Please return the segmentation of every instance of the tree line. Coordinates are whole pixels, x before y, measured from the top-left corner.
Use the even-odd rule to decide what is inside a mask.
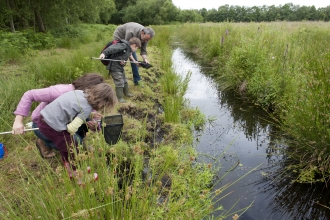
[[[155,25],[168,24],[178,22],[222,22],[226,21],[233,22],[260,22],[283,21],[330,21],[330,6],[316,9],[316,6],[302,6],[289,3],[277,6],[273,5],[269,6],[255,6],[251,7],[223,5],[215,9],[208,10],[204,8],[197,10],[183,10],[175,6],[171,0],[68,0],[6,0],[0,2],[0,16],[1,24],[0,29],[5,30],[10,30],[13,32],[30,28],[34,28],[38,32],[46,32],[47,29],[60,27],[66,24],[87,23],[112,24],[120,24],[133,21],[146,25]]]

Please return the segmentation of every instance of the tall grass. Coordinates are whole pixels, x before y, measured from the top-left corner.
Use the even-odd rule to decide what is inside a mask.
[[[163,102],[165,117],[165,122],[172,122],[177,123],[181,122],[181,111],[184,109],[186,100],[183,97],[188,88],[188,84],[190,79],[191,73],[188,73],[185,78],[183,78],[175,73],[172,68],[171,55],[171,44],[174,38],[170,35],[175,28],[171,26],[156,26],[154,28],[158,38],[153,39],[152,44],[160,48],[161,52],[161,68],[165,71],[160,80],[161,85],[164,96],[164,102]]]
[[[301,170],[301,174],[298,178],[298,181],[302,182],[325,181],[325,178],[330,176],[330,159],[329,155],[330,151],[330,131],[329,126],[330,118],[329,109],[330,105],[329,70],[329,63],[330,53],[323,54],[319,54],[317,59],[310,58],[310,61],[304,69],[304,77],[298,90],[298,95],[287,100],[288,104],[286,108],[282,113],[283,122],[282,126],[287,133],[295,138],[296,152],[292,154],[292,158],[298,161],[302,161],[304,162],[294,166],[291,166],[296,170]]]
[[[12,125],[9,119],[12,118],[14,110],[15,110],[20,98],[27,90],[46,87],[56,84],[69,83],[86,73],[91,72],[106,73],[104,65],[98,65],[97,61],[89,59],[91,54],[95,54],[96,57],[99,53],[99,48],[102,48],[104,42],[97,42],[95,43],[91,43],[89,47],[78,49],[70,53],[61,49],[56,49],[48,51],[42,52],[42,56],[32,57],[25,60],[24,68],[18,69],[13,73],[9,72],[2,75],[0,84],[2,88],[0,92],[2,99],[0,103],[1,114],[1,118],[8,122],[8,124],[0,123],[0,130],[10,130]]]
[[[301,173],[307,170],[313,170],[314,177],[302,181],[312,181],[319,174],[324,177],[328,175],[329,165],[330,161],[327,155],[330,149],[330,141],[328,125],[329,119],[327,112],[329,108],[328,94],[329,80],[329,51],[330,41],[329,24],[321,22],[310,22],[292,23],[284,22],[278,23],[260,23],[238,24],[231,23],[211,24],[187,24],[179,26],[176,35],[189,50],[197,54],[205,65],[212,66],[222,88],[235,91],[263,108],[274,112],[280,121],[281,128],[297,141],[296,149],[291,157],[298,160]]]
[[[83,153],[77,155],[78,167],[76,179],[70,180],[62,166],[58,166],[55,171],[50,167],[46,167],[39,177],[31,176],[24,166],[20,167],[22,174],[28,181],[21,181],[26,189],[14,198],[2,200],[3,204],[8,204],[7,211],[0,214],[2,219],[34,219],[38,218],[45,219],[134,219],[160,218],[171,219],[192,217],[196,219],[201,219],[209,213],[212,203],[206,198],[213,195],[208,191],[202,192],[198,189],[206,189],[213,176],[211,169],[202,165],[192,166],[194,162],[186,158],[183,153],[185,149],[173,149],[173,145],[155,149],[151,152],[147,169],[143,166],[144,156],[144,148],[142,144],[131,146],[121,142],[114,146],[109,148],[102,138],[97,135],[88,142],[95,148],[87,154]],[[94,180],[94,173],[98,173],[98,179]],[[80,186],[77,185],[78,178],[81,182]],[[14,203],[18,204],[16,206],[8,205]],[[87,171],[90,166],[90,173]]]
[[[161,143],[156,146],[151,147],[145,143],[141,142],[145,137],[149,125],[146,120],[138,121],[142,124],[134,132],[134,139],[111,146],[106,144],[102,133],[90,133],[84,141],[89,151],[82,150],[76,155],[77,175],[71,180],[60,162],[55,159],[46,161],[31,153],[32,149],[37,150],[31,144],[33,138],[31,133],[18,138],[11,136],[11,143],[15,142],[10,150],[11,155],[2,162],[6,165],[1,173],[0,182],[10,181],[5,187],[1,187],[0,192],[3,201],[0,205],[0,213],[1,219],[185,219],[190,218],[195,219],[212,218],[212,213],[222,207],[213,207],[213,200],[221,191],[212,192],[210,188],[214,178],[212,166],[195,161],[196,152],[191,144],[193,139],[190,129],[192,125],[202,126],[203,116],[200,111],[192,109],[186,109],[186,103],[182,97],[186,90],[189,77],[183,79],[173,76],[173,72],[169,71],[171,54],[169,48],[165,48],[167,40],[162,38],[164,50],[162,54],[162,70],[168,77],[161,79],[164,90],[159,93],[160,100],[173,100],[178,103],[164,112],[166,116],[179,112],[178,120],[174,117],[167,120],[176,122],[165,137],[166,143]],[[24,59],[19,80],[15,80],[14,74],[9,72],[3,77],[1,95],[4,99],[1,103],[1,119],[12,121],[12,112],[16,106],[23,92],[32,88],[38,88],[60,83],[69,83],[80,74],[87,72],[106,72],[103,65],[94,65],[96,61],[90,60],[90,56],[97,56],[105,43],[96,42],[71,50],[56,49],[40,52],[41,55]],[[0,127],[7,130],[11,129],[11,123],[1,123]],[[163,35],[158,31],[160,38],[169,34]],[[31,163],[29,157],[35,158]],[[189,117],[196,117],[192,121]],[[99,176],[95,179],[94,173]]]
[[[1,75],[0,85],[2,89],[0,91],[1,98],[0,105],[0,114],[1,120],[0,127],[1,131],[10,131],[12,128],[13,117],[13,113],[16,108],[18,102],[19,102],[20,98],[26,91],[31,89],[37,86],[35,80],[33,76],[27,77],[23,75],[11,76],[9,77],[5,75]],[[6,136],[2,136],[2,139],[6,139]]]
[[[37,51],[42,50],[47,50],[53,48],[59,48],[74,49],[78,48],[81,44],[85,44],[93,42],[98,42],[101,40],[106,40],[102,43],[105,44],[112,39],[112,34],[116,27],[115,25],[97,25],[82,24],[74,26],[64,25],[58,29],[51,30],[47,33],[36,33],[31,30],[27,30],[13,33],[0,31],[0,64],[13,63],[19,63],[23,59],[31,56],[35,56]]]

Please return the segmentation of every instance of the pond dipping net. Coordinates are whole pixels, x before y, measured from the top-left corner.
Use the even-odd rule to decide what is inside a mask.
[[[101,122],[102,127],[102,131],[104,135],[105,141],[110,145],[116,144],[118,141],[121,135],[123,124],[123,120],[122,115],[114,115],[110,116],[107,116],[102,119],[102,124]]]

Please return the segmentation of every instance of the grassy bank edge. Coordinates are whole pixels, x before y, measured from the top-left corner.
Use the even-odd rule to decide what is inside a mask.
[[[192,145],[192,127],[202,127],[205,120],[199,111],[190,108],[182,97],[185,90],[185,80],[175,76],[171,69],[171,50],[168,43],[170,29],[161,34],[157,32],[163,37],[158,45],[155,38],[151,47],[150,56],[155,68],[148,71],[140,71],[145,81],[145,88],[134,87],[130,81],[131,90],[137,96],[116,109],[124,115],[123,141],[112,147],[107,146],[100,134],[91,134],[88,138],[88,144],[94,147],[94,151],[83,155],[78,155],[80,163],[79,169],[84,177],[85,187],[80,187],[68,179],[66,172],[62,169],[58,158],[46,160],[40,158],[34,144],[35,137],[32,132],[21,136],[7,136],[2,139],[9,151],[8,157],[1,161],[1,171],[0,182],[2,186],[0,192],[5,202],[1,204],[1,214],[4,219],[38,218],[47,219],[52,218],[67,219],[71,218],[92,219],[106,216],[114,219],[134,217],[154,219],[159,218],[183,218],[202,219],[221,207],[213,207],[213,199],[224,191],[226,187],[215,192],[211,191],[214,174],[212,165],[194,162],[198,155]],[[43,52],[26,60],[19,67],[7,66],[10,71],[2,78],[5,79],[3,94],[8,105],[1,105],[1,110],[7,110],[1,116],[4,131],[10,129],[13,116],[11,112],[15,107],[22,93],[28,89],[44,87],[61,82],[66,84],[72,79],[86,72],[101,72],[110,84],[113,84],[103,66],[90,60],[89,54],[96,56],[104,43],[96,42],[71,50],[56,49]],[[150,133],[149,127],[156,126],[162,124],[161,130],[165,132],[162,143],[155,143],[150,147],[150,143],[145,143],[146,138],[156,135],[156,131]],[[168,108],[164,114],[155,115],[155,100]],[[99,174],[99,181],[90,181],[92,176],[86,173],[87,166]],[[142,179],[141,174],[146,167],[145,160],[146,151],[148,156],[148,181]],[[143,113],[140,118],[130,113],[133,109]],[[155,124],[147,120],[149,115],[154,115]],[[110,158],[111,162],[106,167],[104,161]],[[136,176],[134,180],[128,178],[123,180],[123,176],[129,177]],[[130,80],[129,69],[127,67],[127,74]],[[224,212],[224,216],[233,214]],[[120,166],[126,167],[123,171]],[[179,103],[172,105],[174,101]]]

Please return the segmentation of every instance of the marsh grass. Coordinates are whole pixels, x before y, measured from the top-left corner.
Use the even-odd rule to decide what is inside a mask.
[[[22,174],[21,183],[25,190],[18,193],[14,193],[12,197],[6,198],[2,191],[3,201],[2,205],[6,206],[8,210],[1,212],[2,219],[34,219],[38,218],[45,219],[118,219],[173,218],[187,218],[200,219],[206,216],[212,208],[212,204],[209,198],[216,194],[209,191],[208,187],[213,177],[213,171],[209,166],[201,164],[195,164],[194,160],[189,159],[189,154],[193,153],[192,149],[183,145],[176,147],[168,145],[152,149],[148,154],[148,170],[144,171],[145,152],[146,146],[140,142],[131,145],[123,142],[110,147],[105,143],[101,133],[93,133],[88,139],[87,144],[93,147],[93,151],[85,152],[81,151],[76,157],[78,176],[71,181],[65,169],[60,164],[54,169],[44,162],[37,177],[28,171],[22,163],[16,170]],[[94,180],[94,173],[98,173],[98,180]],[[78,179],[82,181],[80,185],[77,185]],[[92,172],[87,172],[89,166]]]
[[[0,83],[1,88],[2,88],[0,93],[1,97],[0,106],[1,111],[0,113],[2,121],[0,124],[0,127],[1,131],[10,131],[11,129],[11,125],[9,127],[8,124],[11,124],[12,119],[12,114],[14,111],[16,107],[18,100],[17,101],[17,96],[22,96],[27,90],[31,89],[36,85],[33,77],[27,78],[29,77],[21,77],[20,75],[16,76],[10,76],[2,75],[0,78],[1,78]]]
[[[214,72],[222,89],[235,91],[248,100],[268,111],[273,112],[273,117],[278,119],[279,125],[294,141],[294,150],[288,151],[289,157],[297,161],[294,170],[303,176],[297,180],[303,182],[324,181],[329,175],[328,171],[330,162],[328,156],[329,148],[329,102],[328,98],[329,78],[329,49],[330,43],[329,24],[322,22],[275,22],[273,23],[262,23],[236,24],[232,23],[210,24],[185,24],[177,27],[180,31],[175,32],[178,39],[182,41],[187,49],[196,54],[204,65],[214,67],[218,70]]]
[[[12,69],[8,68],[9,71],[4,70],[6,66],[2,67],[4,73],[0,77],[1,79],[0,84],[1,88],[0,93],[3,101],[0,101],[1,117],[6,123],[0,123],[0,127],[1,131],[11,130],[13,118],[13,113],[16,108],[21,96],[27,91],[31,89],[47,87],[56,84],[67,83],[71,83],[72,81],[85,73],[94,72],[103,73],[106,77],[105,67],[95,61],[90,59],[90,55],[99,54],[99,48],[102,48],[104,42],[97,42],[90,44],[84,48],[78,48],[77,50],[71,51],[60,49],[53,49],[49,51],[41,51],[39,55],[20,60],[20,65]],[[3,136],[2,138],[6,140],[10,136]]]
[[[170,33],[173,31],[174,27],[172,26],[163,26],[159,29],[156,25],[157,35],[157,39],[153,40],[153,45],[157,45],[161,52],[160,57],[161,55],[161,68],[165,71],[160,80],[162,90],[164,95],[164,99],[163,104],[165,116],[165,122],[172,122],[177,123],[181,122],[181,112],[185,106],[184,105],[186,100],[183,97],[187,90],[189,81],[190,80],[191,72],[188,72],[185,77],[180,76],[175,73],[172,68],[171,55],[171,45],[173,38],[170,37]]]
[[[75,79],[79,77],[84,73],[89,72],[104,72],[104,66],[99,65],[99,62],[95,60],[91,60],[90,54],[94,54],[98,55],[100,53],[97,49],[102,47],[102,43],[98,42],[96,43],[92,43],[89,48],[79,49],[75,50],[73,53],[69,53],[61,49],[56,50],[52,52],[51,59],[47,53],[42,57],[39,57],[38,59],[28,63],[27,68],[27,74],[34,76],[36,81],[43,86],[48,86],[59,83],[64,82],[71,82]]]
[[[306,161],[304,162],[292,167],[299,173],[298,181],[303,182],[325,181],[325,179],[329,177],[330,161],[329,155],[330,147],[329,143],[330,139],[329,126],[329,113],[330,101],[329,96],[330,92],[329,87],[329,79],[328,75],[329,69],[329,62],[330,54],[322,54],[316,59],[310,59],[308,66],[305,70],[305,76],[299,90],[299,95],[288,100],[289,104],[282,114],[283,122],[282,126],[289,135],[296,137],[294,146],[298,146],[294,153],[290,154],[292,158],[297,161]]]
[[[102,133],[89,133],[85,140],[89,150],[80,149],[76,156],[77,176],[70,180],[59,156],[48,160],[40,158],[39,153],[34,145],[35,138],[33,132],[18,136],[9,135],[1,137],[9,151],[9,155],[1,162],[0,195],[3,201],[0,205],[0,219],[185,219],[189,218],[194,219],[212,218],[212,213],[223,207],[214,207],[213,200],[220,192],[215,193],[210,190],[214,177],[213,167],[202,163],[196,163],[194,158],[198,155],[193,147],[192,127],[203,127],[204,115],[196,109],[187,109],[187,104],[182,97],[186,90],[189,76],[183,79],[169,75],[168,79],[163,79],[164,73],[174,74],[168,70],[171,65],[169,48],[163,50],[167,53],[160,53],[157,48],[150,46],[150,50],[160,57],[149,55],[155,62],[155,67],[149,72],[141,70],[142,77],[153,77],[146,83],[145,94],[141,88],[130,87],[137,97],[118,107],[123,110],[124,122],[123,132],[126,136],[115,145],[110,146],[105,143]],[[104,46],[104,42],[94,42],[72,50],[58,49],[38,52],[36,56],[22,59],[20,67],[4,68],[7,72],[3,75],[1,95],[5,99],[1,104],[1,130],[11,130],[12,122],[14,118],[12,114],[22,94],[29,89],[43,87],[59,83],[69,83],[81,74],[88,72],[101,72],[108,82],[113,85],[103,65],[88,58],[99,55],[99,49]],[[144,143],[150,126],[149,116],[154,114],[151,109],[155,104],[153,100],[159,100],[163,106],[169,103],[163,114],[154,118],[168,128],[162,142],[154,144]],[[142,117],[129,113],[129,109],[140,109]],[[175,83],[175,87],[167,90],[161,90],[170,82]],[[98,179],[94,181],[94,173],[98,173]],[[151,83],[155,79],[159,79],[158,83]],[[154,129],[153,138],[158,134]],[[162,48],[168,41],[163,41]],[[158,64],[166,69],[158,68]],[[22,74],[16,79],[18,73]],[[26,118],[25,123],[31,119]]]

